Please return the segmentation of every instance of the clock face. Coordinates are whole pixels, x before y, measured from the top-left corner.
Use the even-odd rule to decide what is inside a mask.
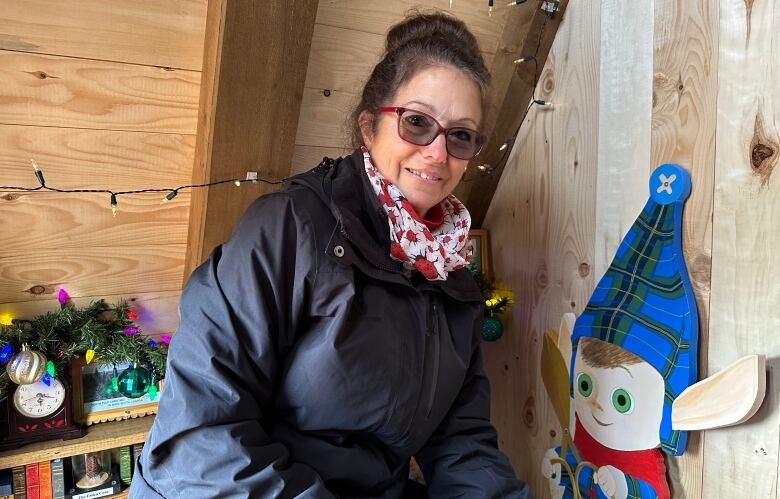
[[[59,409],[65,399],[65,388],[61,382],[56,378],[52,378],[49,387],[42,381],[30,384],[19,385],[14,394],[13,399],[16,410],[21,414],[30,418],[42,418],[50,415]]]

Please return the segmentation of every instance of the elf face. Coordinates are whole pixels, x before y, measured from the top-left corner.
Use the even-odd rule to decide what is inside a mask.
[[[582,357],[583,348],[578,348],[575,359],[574,376],[574,396],[575,408],[579,421],[589,434],[603,445],[611,449],[628,451],[652,449],[660,445],[659,433],[662,416],[664,397],[664,382],[662,377],[654,368],[644,361],[639,363],[606,368],[592,367]]]

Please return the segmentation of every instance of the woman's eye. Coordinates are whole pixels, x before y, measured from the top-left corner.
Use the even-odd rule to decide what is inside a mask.
[[[585,397],[589,397],[593,390],[593,385],[591,377],[585,373],[581,373],[577,376],[576,381],[577,389],[581,396]]]
[[[628,391],[621,388],[617,388],[613,390],[611,399],[613,406],[619,413],[624,414],[630,414],[633,410],[633,399]]]
[[[407,123],[413,126],[418,127],[428,127],[431,125],[429,120],[425,116],[419,115],[409,115],[404,118]]]
[[[463,142],[470,143],[474,142],[474,135],[472,132],[465,130],[455,130],[449,134],[450,137]]]

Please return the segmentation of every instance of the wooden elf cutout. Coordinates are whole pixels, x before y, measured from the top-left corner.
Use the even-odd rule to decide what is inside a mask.
[[[582,314],[575,320],[573,313],[564,315],[558,335],[553,330],[546,333],[542,356],[542,373],[545,386],[563,430],[561,446],[547,451],[542,462],[542,474],[549,479],[552,498],[670,498],[663,453],[678,455],[684,453],[688,430],[710,429],[744,422],[758,410],[765,393],[765,358],[759,355],[744,357],[722,371],[697,383],[698,339],[698,313],[682,250],[682,211],[691,188],[690,175],[679,165],[663,164],[650,176],[650,198],[622,242],[608,270],[599,282]]]

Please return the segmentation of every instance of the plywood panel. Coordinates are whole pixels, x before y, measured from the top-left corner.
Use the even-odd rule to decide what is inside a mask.
[[[312,146],[296,146],[294,150],[290,175],[293,175],[307,171],[314,167],[326,156],[331,158],[335,158],[352,153],[351,149],[343,148],[324,147]]]
[[[304,88],[298,128],[295,143],[298,146],[342,147],[348,143],[348,134],[346,130],[347,117],[357,103],[359,96],[348,93],[334,91],[330,92],[309,88]]]
[[[653,2],[628,3],[620,0],[602,0],[599,117],[595,256],[594,273],[597,280],[603,275],[611,262],[622,239],[642,209],[648,197],[648,176],[652,169],[650,162],[653,58]]]
[[[712,235],[712,208],[714,171],[718,56],[717,52],[718,8],[716,4],[707,0],[680,2],[669,0],[655,0],[655,31],[653,62],[653,98],[651,156],[648,172],[660,163],[676,163],[682,165],[691,173],[692,193],[685,206],[683,226],[683,246],[688,270],[697,302],[700,330],[699,343],[700,379],[706,374]],[[709,435],[693,431],[689,436],[686,452],[682,457],[667,460],[671,490],[675,497],[711,497],[702,493],[703,465],[702,440]]]
[[[139,318],[135,321],[146,335],[157,336],[170,333],[178,327],[179,319],[177,308],[180,296],[180,291],[164,291],[160,292],[137,293],[120,295],[72,296],[71,301],[75,306],[83,307],[96,300],[103,299],[110,304],[116,304],[122,299],[127,301],[131,309],[137,313]],[[59,307],[56,294],[59,288],[52,288],[51,292],[45,295],[45,299],[40,299],[18,303],[8,303],[0,304],[0,316],[8,314],[15,318],[31,319],[36,316],[50,312],[56,311]],[[64,282],[65,289],[70,293],[75,292]]]
[[[178,70],[14,52],[0,51],[0,123],[65,127],[131,130],[194,134],[196,129],[200,74],[194,71]]]
[[[158,291],[171,291],[181,289],[185,245],[169,245],[165,246],[107,247],[94,246],[56,250],[29,248],[22,250],[6,251],[0,247],[0,303],[24,302],[39,299],[48,301],[55,288],[65,286],[73,296],[97,296]]]
[[[121,248],[140,245],[148,246],[186,244],[188,224],[190,192],[184,191],[171,202],[159,204],[165,193],[150,193],[118,197],[118,209],[116,217],[112,216],[109,194],[8,193],[0,197],[0,208],[2,215],[0,222],[0,232],[14,235],[4,239],[0,254],[26,251],[30,248],[56,250],[94,246]],[[229,190],[232,185],[222,187]]]
[[[497,2],[492,16],[488,16],[487,3],[483,0],[453,0],[453,8],[449,8],[450,0],[430,0],[426,1],[402,0],[391,1],[379,0],[320,0],[316,19],[318,24],[358,30],[376,34],[384,35],[390,26],[402,19],[407,11],[412,8],[428,9],[433,8],[451,12],[466,23],[473,32],[484,52],[496,53],[498,41],[506,17],[511,8],[506,6],[506,2]]]
[[[538,87],[539,97],[557,102],[552,112],[533,107],[522,127],[484,225],[490,230],[495,275],[515,292],[515,304],[505,325],[505,336],[494,344],[483,344],[487,368],[492,384],[492,419],[497,428],[503,449],[509,456],[519,476],[530,483],[536,497],[545,497],[547,487],[538,466],[545,451],[560,442],[560,428],[543,388],[539,366],[542,336],[549,327],[557,328],[563,313],[582,310],[594,284],[592,271],[594,247],[597,157],[598,103],[599,89],[597,68],[599,64],[600,12],[598,4],[571,2],[557,35]]]
[[[71,0],[64,2],[45,0],[14,0],[4,2],[0,23],[0,49],[72,56],[76,57],[196,70],[201,69],[206,6],[207,0],[138,0],[106,3],[102,0]]]
[[[780,326],[780,251],[780,232],[776,229],[780,214],[780,186],[775,169],[780,148],[780,37],[780,6],[775,2],[722,2],[720,3],[717,122],[712,258],[712,281],[710,317],[708,371],[714,374],[740,356],[753,353],[766,353],[769,365],[766,401],[756,416],[744,425],[706,432],[704,444],[704,476],[702,497],[748,497],[775,498],[778,493],[778,446],[780,435],[778,407],[780,339],[777,331]]]
[[[195,139],[194,135],[171,134],[31,126],[0,125],[0,185],[16,185],[34,187],[38,185],[29,161],[33,157],[44,172],[47,183],[57,188],[108,188],[114,190],[140,189],[154,187],[176,186],[189,183],[194,155]]]

